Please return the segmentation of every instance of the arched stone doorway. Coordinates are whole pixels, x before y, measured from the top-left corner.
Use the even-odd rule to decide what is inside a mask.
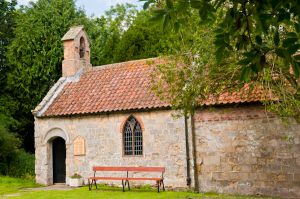
[[[64,139],[60,137],[57,137],[53,139],[52,144],[52,153],[53,171],[53,183],[65,183],[66,181],[66,146],[65,141]]]
[[[45,159],[47,163],[46,164],[44,168],[48,172],[44,173],[48,185],[56,183],[67,183],[66,180],[67,180],[66,176],[68,175],[68,168],[67,164],[68,160],[68,150],[70,144],[69,141],[69,137],[68,135],[63,129],[59,128],[52,128],[52,129],[48,131],[45,135],[43,140],[46,151],[46,155]]]

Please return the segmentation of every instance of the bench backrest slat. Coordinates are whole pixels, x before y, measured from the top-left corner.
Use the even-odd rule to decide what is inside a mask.
[[[122,171],[143,172],[165,172],[165,167],[115,167],[99,166],[94,166],[93,169],[93,171]]]
[[[163,167],[127,167],[128,171],[132,171],[132,172],[136,171],[139,172],[137,171],[141,172],[143,171],[148,172],[165,172],[165,168]]]

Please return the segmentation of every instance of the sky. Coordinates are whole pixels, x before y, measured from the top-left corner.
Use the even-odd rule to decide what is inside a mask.
[[[130,3],[138,6],[140,9],[143,3],[144,2],[139,2],[139,0],[76,0],[76,3],[77,7],[83,7],[87,14],[87,15],[91,16],[93,13],[95,16],[99,16],[104,14],[104,11],[108,10],[111,6],[116,5],[117,3],[121,4],[122,3]],[[29,1],[37,1],[35,0],[18,0],[18,3],[21,5],[27,5]]]

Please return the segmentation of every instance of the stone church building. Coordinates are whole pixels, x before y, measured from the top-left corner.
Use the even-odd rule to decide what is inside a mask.
[[[183,117],[173,117],[174,113],[169,104],[160,100],[151,89],[151,73],[157,64],[165,63],[162,59],[157,58],[133,61],[94,67],[90,63],[90,51],[88,38],[82,26],[77,26],[70,29],[62,39],[64,46],[64,58],[62,66],[62,76],[50,90],[43,100],[33,111],[35,118],[35,148],[36,160],[35,164],[36,182],[47,185],[55,183],[69,183],[70,176],[77,172],[86,179],[93,175],[92,166],[155,166],[166,167],[165,184],[167,188],[181,188],[198,187],[200,191],[215,191],[220,193],[255,194],[290,197],[300,197],[300,126],[293,119],[287,124],[274,114],[266,113],[260,101],[264,98],[264,93],[259,90],[255,90],[244,99],[239,93],[224,93],[217,99],[209,99],[202,104],[205,108],[197,110],[195,114],[187,118]]]

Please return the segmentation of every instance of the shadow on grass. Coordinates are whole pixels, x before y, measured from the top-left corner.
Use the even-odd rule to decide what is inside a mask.
[[[97,184],[97,190],[95,186],[92,186],[91,192],[92,191],[111,192],[123,192],[123,190],[122,186],[114,186],[102,184]],[[130,187],[130,190],[128,190],[128,187],[125,187],[125,192],[156,192],[157,194],[157,187],[153,187],[149,185],[144,185],[146,186],[136,186]],[[88,192],[89,190],[88,186],[83,187],[86,188]],[[160,190],[160,192],[165,192],[162,190]]]
[[[202,193],[204,192],[197,193],[190,190],[191,191],[179,191],[169,190],[165,192],[169,194],[175,192],[181,193],[192,194],[192,196],[190,195],[182,196],[183,198],[188,199],[193,199],[197,198],[206,199],[254,199],[281,199],[277,197],[273,197],[254,195],[241,195],[221,194],[214,192],[208,192]],[[129,188],[125,188],[125,192],[142,193],[157,193],[157,187],[146,185],[147,186],[135,187],[136,186],[130,187],[130,190],[127,189]],[[122,193],[123,191],[122,187],[112,186],[111,185],[99,184],[97,189],[93,186],[91,191],[94,192],[115,192]],[[89,191],[88,186],[86,186],[82,189],[86,189],[88,191]],[[164,191],[161,190],[162,194]]]

